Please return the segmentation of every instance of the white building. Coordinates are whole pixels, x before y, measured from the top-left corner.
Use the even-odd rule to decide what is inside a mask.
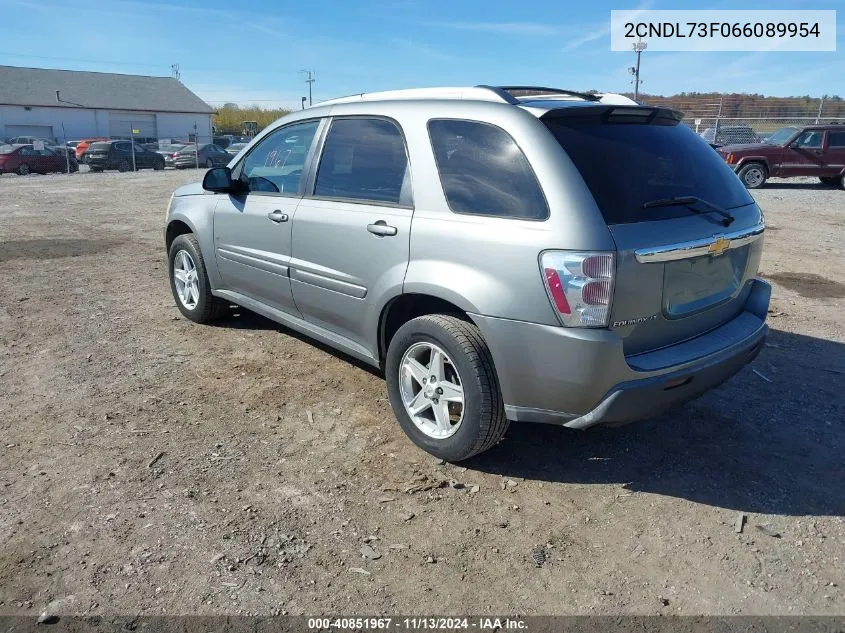
[[[212,132],[211,116],[213,109],[174,78],[0,66],[0,138],[31,136],[61,140],[71,140],[95,137],[129,137],[133,130],[137,137],[184,139],[196,133],[201,141],[211,142]]]

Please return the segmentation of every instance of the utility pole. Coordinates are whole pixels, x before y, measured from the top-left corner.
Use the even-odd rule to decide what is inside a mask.
[[[822,115],[823,107],[824,102],[826,98],[826,95],[823,95],[821,98],[818,110],[816,120],[815,118],[815,123],[818,124]]]
[[[172,77],[176,79],[178,81],[182,80],[181,79],[180,67],[178,63],[177,64],[173,64],[171,65]]]
[[[309,106],[313,105],[312,94],[312,84],[316,81],[315,75],[315,71],[311,70],[301,70],[300,73],[306,73],[306,78],[305,80],[308,85],[308,96]]]
[[[629,72],[634,75],[634,101],[638,101],[640,80],[640,72],[641,54],[647,47],[647,43],[639,40],[633,44],[633,49],[636,54],[636,67],[629,67]]]

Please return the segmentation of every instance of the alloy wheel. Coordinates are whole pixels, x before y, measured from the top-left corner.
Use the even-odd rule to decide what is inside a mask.
[[[185,308],[192,311],[197,305],[199,297],[198,278],[197,270],[194,261],[189,253],[185,250],[181,250],[176,253],[173,262],[173,275],[177,294],[180,301]]]
[[[402,357],[399,368],[399,389],[404,407],[414,424],[427,436],[436,439],[445,439],[455,434],[460,426],[465,411],[464,394],[461,379],[456,366],[441,348],[431,342],[419,342],[408,348]]]

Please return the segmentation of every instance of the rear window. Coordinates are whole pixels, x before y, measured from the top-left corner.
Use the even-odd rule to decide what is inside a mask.
[[[90,144],[88,148],[89,151],[109,151],[110,147],[110,143],[104,142],[96,142]]]
[[[686,126],[667,118],[656,118],[650,123],[631,122],[626,118],[617,122],[600,114],[583,116],[565,116],[543,120],[578,169],[591,192],[607,224],[621,224],[687,216],[691,212],[683,206],[643,208],[644,203],[658,199],[686,196],[696,196],[726,209],[753,204],[753,199],[727,164],[713,149]]]

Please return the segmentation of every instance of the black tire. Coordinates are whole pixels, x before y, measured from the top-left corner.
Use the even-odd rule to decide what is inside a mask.
[[[28,175],[32,173],[30,168],[28,164],[26,163],[21,163],[17,169],[17,173],[22,176],[24,176]]]
[[[214,163],[212,159],[210,158],[209,157],[206,161],[206,166],[208,169],[212,169],[214,167]]]
[[[761,163],[755,162],[744,165],[737,173],[737,175],[743,183],[746,188],[751,189],[761,188],[769,176],[766,167]]]
[[[93,173],[98,173],[103,171],[103,168],[99,166],[90,166],[89,164],[89,171]]]
[[[153,166],[153,169],[158,171],[166,169],[165,168],[165,164],[163,160],[159,160],[161,161],[156,161]]]
[[[124,159],[125,160],[120,160],[117,164],[117,170],[120,172],[127,172],[131,170],[131,165],[128,161]]]
[[[204,260],[199,244],[195,236],[189,233],[177,236],[171,245],[168,255],[168,271],[171,290],[177,306],[182,314],[188,319],[197,323],[208,323],[222,316],[228,309],[228,303],[212,295]],[[197,273],[198,290],[199,294],[195,308],[187,308],[178,295],[174,277],[174,261],[178,253],[184,250],[189,254],[194,263]]]
[[[827,186],[836,187],[845,187],[845,177],[839,176],[835,176],[833,177],[820,177],[819,179],[821,183]]]
[[[473,324],[454,316],[435,314],[416,318],[404,324],[396,333],[390,343],[385,364],[385,371],[390,402],[401,427],[415,444],[432,455],[451,462],[461,461],[488,450],[501,440],[509,426],[491,354],[478,328]],[[463,417],[456,432],[449,437],[442,439],[432,438],[418,428],[406,411],[400,391],[400,366],[404,353],[417,342],[435,343],[444,350],[459,373],[464,393]]]

